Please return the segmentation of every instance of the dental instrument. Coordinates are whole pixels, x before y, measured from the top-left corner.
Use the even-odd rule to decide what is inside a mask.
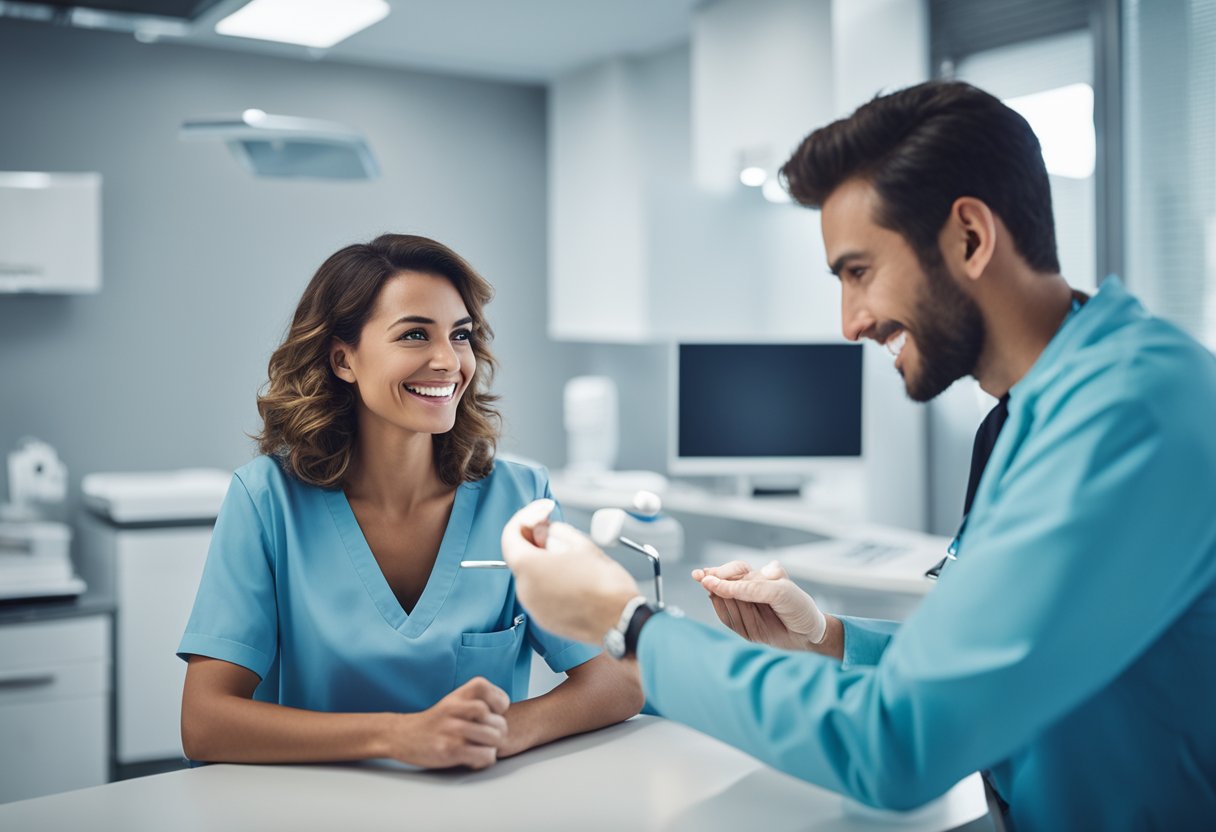
[[[590,535],[593,541],[603,549],[618,543],[644,555],[651,562],[654,572],[656,606],[661,609],[666,606],[663,598],[660,554],[653,545],[637,543],[621,534],[627,518],[626,510],[618,508],[605,508],[596,511],[592,516]],[[661,509],[661,500],[654,492],[640,491],[634,495],[633,508],[635,513],[645,517],[656,517]]]
[[[646,556],[654,568],[656,605],[660,608],[665,607],[662,590],[661,562],[658,550],[649,544],[641,544],[621,535],[627,516],[626,510],[618,508],[605,508],[596,511],[592,516],[590,535],[593,541],[602,548],[620,544]],[[661,498],[653,492],[642,490],[636,493],[632,502],[632,513],[638,516],[648,518],[656,517],[661,511]],[[460,564],[461,568],[482,569],[508,569],[505,560],[463,560]]]

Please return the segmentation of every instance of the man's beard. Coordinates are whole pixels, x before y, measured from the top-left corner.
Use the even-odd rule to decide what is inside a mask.
[[[904,374],[907,395],[915,401],[927,402],[941,393],[958,379],[974,373],[986,338],[986,328],[979,307],[953,280],[941,262],[926,267],[924,281],[916,303],[916,320],[912,322],[912,337],[919,354],[919,371],[910,377]]]

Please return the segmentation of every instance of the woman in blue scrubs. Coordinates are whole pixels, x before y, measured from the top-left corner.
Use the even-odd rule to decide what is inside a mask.
[[[539,630],[518,601],[509,570],[460,568],[462,559],[497,559],[503,524],[519,507],[551,493],[544,470],[493,458],[500,420],[487,391],[495,363],[488,346],[492,333],[482,314],[493,290],[459,255],[435,241],[416,236],[384,235],[367,244],[347,246],[324,262],[303,294],[287,336],[270,360],[268,384],[257,402],[264,429],[257,438],[263,454],[236,472],[216,524],[197,599],[178,652],[188,663],[182,708],[183,749],[198,761],[291,762],[389,758],[424,767],[485,766],[539,744],[627,719],[641,708],[637,678],[591,648]],[[568,679],[545,696],[526,699],[532,650]]]

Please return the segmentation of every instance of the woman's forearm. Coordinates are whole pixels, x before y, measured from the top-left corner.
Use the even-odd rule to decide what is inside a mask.
[[[507,712],[508,732],[505,748],[500,749],[499,758],[507,757],[563,737],[593,730],[625,720],[639,712],[645,702],[635,661],[616,661],[605,655],[601,655],[580,666],[572,669],[563,683],[545,695],[512,704]]]
[[[559,738],[596,729],[626,719],[640,711],[644,699],[635,662],[618,662],[602,655],[570,671],[564,683],[544,696],[510,705],[504,716],[491,715],[499,706],[469,708],[469,701],[488,702],[494,699],[482,687],[502,697],[502,707],[506,707],[506,695],[483,680],[471,681],[423,713],[338,713],[316,712],[253,700],[239,691],[220,691],[187,681],[182,710],[182,743],[187,758],[202,762],[281,763],[348,761],[387,757],[430,768],[462,764],[480,768],[498,757],[506,757]]]
[[[211,762],[284,763],[361,760],[389,756],[389,738],[395,727],[394,722],[410,715],[386,713],[328,713],[303,710],[231,695],[212,695],[202,702],[184,703],[182,718],[182,737],[184,754],[191,760]]]

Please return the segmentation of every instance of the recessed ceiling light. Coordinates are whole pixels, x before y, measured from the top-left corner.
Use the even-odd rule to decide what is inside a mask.
[[[793,201],[790,196],[777,178],[769,178],[762,184],[762,192],[764,199],[771,203],[784,204]]]
[[[764,168],[755,165],[744,167],[740,172],[740,180],[742,184],[751,187],[759,187],[764,184],[767,174]]]
[[[252,0],[248,4],[216,23],[215,31],[222,35],[260,39],[296,44],[316,48],[328,48],[386,17],[391,9],[385,0]]]

